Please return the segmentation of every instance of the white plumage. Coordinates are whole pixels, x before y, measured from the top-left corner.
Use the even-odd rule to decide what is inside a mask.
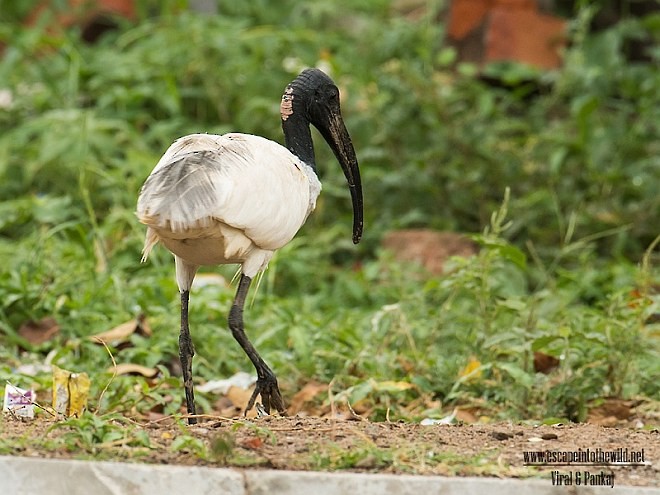
[[[231,263],[240,263],[244,274],[252,278],[260,271],[265,269],[274,252],[292,239],[314,209],[321,185],[313,169],[281,145],[261,137],[247,134],[233,133],[224,135],[192,134],[176,140],[162,157],[143,186],[138,202],[137,213],[140,222],[148,226],[142,260],[147,258],[152,247],[160,240],[177,258],[177,280],[180,290],[190,289],[197,266]]]
[[[269,413],[271,405],[284,415],[286,411],[275,375],[258,353],[245,334],[243,322],[243,308],[251,282],[255,275],[266,268],[275,251],[293,238],[315,207],[321,186],[316,173],[310,125],[314,125],[332,149],[346,176],[353,205],[353,242],[360,242],[363,225],[362,191],[357,157],[341,116],[338,89],[327,75],[315,68],[304,71],[287,86],[282,97],[280,112],[286,147],[258,136],[235,133],[222,135],[194,134],[180,138],[169,147],[145,182],[138,198],[137,213],[139,221],[147,226],[143,255],[144,262],[154,245],[160,242],[175,256],[176,277],[181,297],[181,321],[179,348],[189,422],[196,423],[192,365],[194,350],[188,323],[189,292],[197,270],[202,265],[239,263],[242,271],[234,301],[228,315],[228,325],[234,337],[251,361],[257,373],[256,385],[246,407],[246,413],[253,407],[257,396],[261,396],[265,411]]]

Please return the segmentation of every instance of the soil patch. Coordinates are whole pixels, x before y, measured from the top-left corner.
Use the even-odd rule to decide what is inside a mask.
[[[614,474],[615,485],[660,486],[660,433],[656,430],[605,427],[589,424],[574,424],[537,427],[511,423],[425,426],[408,423],[375,423],[364,420],[343,420],[297,416],[284,418],[269,416],[260,419],[242,420],[213,418],[196,426],[189,426],[172,418],[146,423],[104,419],[96,428],[106,429],[108,434],[95,440],[91,430],[88,434],[70,426],[41,418],[25,422],[7,415],[0,422],[1,453],[11,455],[112,460],[170,464],[220,466],[299,470],[349,471],[454,476],[485,476],[513,478],[540,477],[550,481],[552,470],[565,474],[588,471],[593,474]],[[581,466],[526,466],[525,452],[577,452],[587,450],[608,452],[643,452],[643,463],[636,465]]]

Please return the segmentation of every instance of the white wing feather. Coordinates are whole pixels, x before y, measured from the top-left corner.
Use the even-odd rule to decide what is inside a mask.
[[[194,237],[204,237],[203,232],[219,222],[241,231],[260,249],[275,250],[291,240],[314,208],[321,186],[313,170],[281,145],[261,137],[243,134],[210,135],[196,134],[178,139],[164,154],[143,186],[138,202],[137,213],[140,221],[159,232],[168,231],[177,236],[195,232]]]

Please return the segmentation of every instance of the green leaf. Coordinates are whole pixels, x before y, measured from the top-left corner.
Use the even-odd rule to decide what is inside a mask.
[[[528,373],[516,365],[509,363],[499,363],[496,367],[504,371],[512,377],[516,383],[526,388],[530,388],[533,384],[533,376]]]

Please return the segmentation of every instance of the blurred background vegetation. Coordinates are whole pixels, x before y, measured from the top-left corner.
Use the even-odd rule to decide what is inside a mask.
[[[138,190],[164,150],[177,137],[194,132],[248,132],[282,142],[278,103],[284,86],[305,66],[318,66],[330,72],[342,91],[342,110],[360,160],[365,200],[365,241],[356,248],[350,242],[351,209],[343,177],[328,149],[318,139],[317,156],[324,189],[316,210],[295,240],[276,256],[246,317],[246,329],[277,373],[287,400],[308,382],[332,383],[335,397],[348,400],[373,419],[436,416],[458,405],[488,417],[585,420],[590,406],[608,396],[659,399],[660,385],[658,237],[660,221],[660,13],[622,17],[604,29],[591,30],[594,19],[608,2],[558,2],[569,27],[563,67],[545,71],[513,63],[480,67],[460,60],[446,40],[445,2],[429,0],[412,17],[390,0],[281,1],[217,2],[217,15],[194,12],[185,1],[138,2],[135,19],[112,18],[112,28],[90,43],[82,39],[80,26],[53,31],[54,18],[70,7],[62,0],[30,19],[37,1],[3,2],[0,11],[0,242],[0,375],[18,385],[34,384],[48,397],[49,375],[19,376],[18,364],[47,361],[93,375],[93,409],[144,413],[157,407],[168,413],[180,410],[182,392],[176,374],[178,326],[178,298],[171,255],[159,248],[148,264],[139,264],[144,231],[133,215]],[[226,329],[225,321],[235,287],[209,285],[196,290],[191,299],[191,324],[196,347],[195,374],[201,382],[251,368]],[[445,276],[430,276],[417,267],[396,261],[380,242],[391,230],[420,227],[473,234],[481,249],[475,257],[454,260]],[[106,351],[85,338],[144,312],[155,332],[152,337],[132,335],[130,347],[111,349],[117,361],[160,367],[161,379],[155,383],[139,377],[116,377],[99,403],[112,363]],[[56,337],[35,345],[20,333],[22,324],[53,316],[60,329]],[[559,364],[546,374],[534,369],[534,351],[556,358]],[[639,40],[648,41],[642,58],[630,57],[626,47]],[[214,397],[201,393],[202,406],[211,410]],[[231,279],[233,268],[213,270]],[[317,406],[327,406],[328,395],[320,394]]]

